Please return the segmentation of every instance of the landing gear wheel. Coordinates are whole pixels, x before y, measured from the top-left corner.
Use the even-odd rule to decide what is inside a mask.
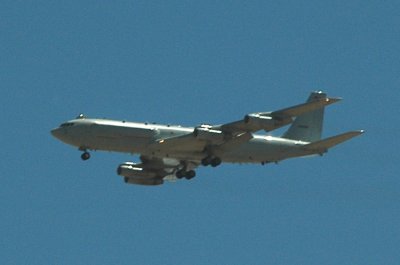
[[[183,178],[185,174],[184,174],[183,170],[178,170],[175,175],[177,175],[175,176],[179,179],[182,179]]]
[[[208,156],[201,160],[201,164],[204,166],[212,165],[210,166],[215,167],[216,167],[220,165],[222,161],[219,157],[212,157]]]
[[[220,165],[222,161],[221,160],[221,159],[217,157],[211,160],[211,165],[212,167],[216,167]]]
[[[201,160],[201,164],[204,166],[207,166],[211,164],[212,159],[209,157],[205,157],[205,158]]]
[[[81,155],[81,159],[85,161],[89,159],[90,157],[90,153],[86,152],[85,152]]]
[[[189,180],[195,177],[196,176],[196,172],[193,170],[189,170],[191,171],[186,172],[185,177],[188,181]]]
[[[196,172],[193,170],[186,171],[184,170],[178,170],[175,174],[178,179],[180,179],[185,178],[189,180],[190,179],[194,178],[196,176]]]

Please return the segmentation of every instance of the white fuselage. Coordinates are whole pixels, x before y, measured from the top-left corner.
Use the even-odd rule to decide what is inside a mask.
[[[204,148],[210,144],[206,141],[192,141],[188,144],[178,145],[164,149],[153,144],[157,141],[174,137],[189,135],[193,134],[195,127],[186,127],[121,121],[101,119],[90,119],[84,118],[69,121],[63,124],[58,128],[52,130],[52,134],[63,142],[77,147],[82,150],[100,150],[130,153],[162,158],[165,157],[188,160],[199,161],[207,155]],[[288,158],[308,155],[311,153],[300,148],[309,143],[270,136],[258,135],[253,135],[252,139],[226,150],[220,152],[216,146],[215,151],[223,162],[240,163],[276,162]]]

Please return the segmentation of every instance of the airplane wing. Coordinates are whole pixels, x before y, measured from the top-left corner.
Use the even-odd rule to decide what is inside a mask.
[[[202,125],[193,129],[193,132],[182,135],[160,138],[149,144],[149,149],[157,152],[161,152],[167,150],[181,151],[202,152],[207,145],[218,146],[218,150],[227,150],[250,140],[252,137],[251,133],[260,130],[270,131],[284,126],[293,122],[293,118],[307,112],[310,112],[323,107],[334,103],[340,100],[340,98],[328,98],[325,94],[321,94],[305,103],[271,112],[259,112],[246,115],[244,119],[226,124],[214,126],[208,125]]]
[[[229,150],[246,142],[247,142],[254,137],[250,132],[246,132],[238,133],[234,135],[229,134],[227,135],[220,130],[216,130],[210,129],[212,127],[207,125],[203,125],[198,127],[194,128],[193,132],[183,135],[178,136],[174,136],[167,138],[161,138],[154,141],[148,145],[149,150],[156,152],[166,152],[171,150],[183,152],[188,151],[193,153],[197,153],[202,154],[207,146],[213,145],[219,152],[223,152]]]
[[[308,112],[315,110],[334,103],[340,100],[340,98],[321,97],[309,102],[297,105],[279,110],[271,112],[263,112],[253,113],[246,115],[244,119],[237,121],[217,126],[213,126],[212,129],[220,130],[226,133],[229,133],[234,135],[245,132],[255,132],[261,130],[270,131],[284,126],[293,122],[293,118],[302,114]]]
[[[193,133],[190,133],[182,135],[164,138],[160,138],[149,144],[148,148],[151,150],[160,151],[168,150],[185,151],[192,151],[194,152],[199,151],[199,152],[203,150],[204,146],[203,142],[197,141],[197,140]]]

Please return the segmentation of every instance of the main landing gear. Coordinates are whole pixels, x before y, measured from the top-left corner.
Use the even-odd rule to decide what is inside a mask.
[[[90,157],[90,153],[86,151],[81,155],[81,159],[85,161],[89,159]]]
[[[176,177],[179,179],[185,178],[189,180],[195,177],[196,176],[196,172],[193,170],[191,170],[187,171],[183,169],[176,171]]]
[[[216,157],[212,157],[208,156],[201,160],[201,164],[204,166],[206,166],[211,165],[212,167],[216,167],[220,165],[222,161],[220,158]]]

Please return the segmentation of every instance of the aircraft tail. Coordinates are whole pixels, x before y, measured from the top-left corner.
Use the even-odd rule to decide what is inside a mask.
[[[323,126],[324,112],[324,107],[322,107],[313,111],[307,112],[297,117],[287,131],[283,134],[283,138],[308,142],[312,142],[319,141],[321,138]],[[308,102],[318,101],[323,99],[330,100],[325,93],[319,91],[311,93],[307,101]],[[336,98],[334,100],[336,101],[341,100]]]

